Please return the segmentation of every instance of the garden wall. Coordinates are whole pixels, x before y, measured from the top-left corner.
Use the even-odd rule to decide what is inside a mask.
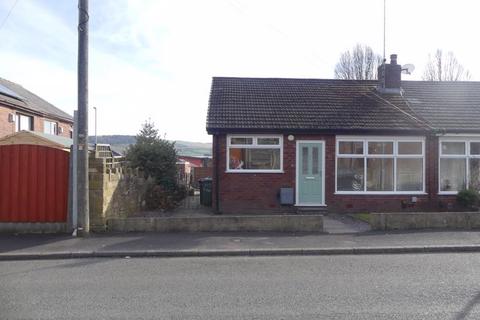
[[[106,222],[108,218],[119,218],[126,217],[131,214],[145,209],[145,197],[149,186],[153,184],[152,180],[144,178],[141,172],[126,167],[125,162],[116,162],[111,158],[96,158],[92,155],[89,162],[89,189],[90,226],[93,231],[106,231]]]

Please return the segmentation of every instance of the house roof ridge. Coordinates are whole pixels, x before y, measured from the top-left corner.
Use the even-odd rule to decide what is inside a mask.
[[[236,80],[234,79],[243,80],[292,80],[323,81],[327,81],[349,83],[359,83],[357,84],[366,83],[364,84],[373,83],[377,83],[379,79],[369,79],[365,80],[355,79],[341,79],[329,78],[307,77],[277,77],[265,76],[257,77],[235,76],[212,76],[212,79],[219,80]],[[400,81],[403,83],[434,84],[449,85],[476,84],[480,84],[480,81],[442,81],[420,80],[405,80],[405,79]]]
[[[405,103],[407,107],[409,112],[403,110],[403,108],[392,102],[386,99],[373,91],[370,92],[377,98],[381,100],[387,104],[388,106],[392,107],[396,110],[400,111],[402,113],[406,116],[408,120],[415,124],[419,124],[422,126],[426,127],[427,129],[436,130],[431,124],[426,121],[413,110],[408,102],[408,100],[402,95],[400,95],[401,98]]]
[[[29,109],[34,112],[38,112],[44,115],[69,121],[73,121],[73,117],[68,113],[62,110],[43,98],[31,91],[27,89],[20,84],[4,78],[0,76],[0,84],[2,84],[10,90],[20,96],[21,100],[14,99],[10,99],[9,102],[21,108]]]
[[[376,82],[379,80],[374,79],[366,80],[344,79],[325,78],[313,77],[273,77],[269,76],[263,77],[255,77],[233,76],[212,76],[213,79],[238,79],[267,80],[313,80],[326,81],[347,82],[356,82],[360,81],[369,82]]]

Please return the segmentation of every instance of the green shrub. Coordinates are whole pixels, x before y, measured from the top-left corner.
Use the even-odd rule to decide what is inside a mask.
[[[131,167],[140,169],[145,175],[145,177],[152,177],[158,185],[162,186],[165,190],[169,190],[173,191],[176,187],[177,183],[177,170],[176,166],[177,156],[174,143],[160,138],[158,132],[153,123],[146,121],[143,126],[140,132],[136,137],[136,143],[128,147],[125,157]]]
[[[186,197],[188,190],[183,186],[177,185],[177,169],[176,167],[177,155],[174,142],[170,142],[159,137],[158,132],[153,123],[146,121],[142,127],[141,131],[136,137],[136,143],[130,146],[127,150],[125,155],[130,167],[139,169],[144,173],[145,178],[152,177],[155,183],[148,189],[145,197],[146,207],[149,210],[162,209],[169,210],[175,208],[181,200]]]
[[[457,198],[457,202],[461,205],[465,207],[471,207],[477,205],[478,205],[480,198],[479,192],[477,190],[473,189],[466,189],[459,192],[458,191]]]
[[[152,185],[147,191],[145,199],[146,205],[147,210],[155,210],[159,209],[168,210],[174,209],[187,195],[187,190],[184,186],[178,185],[173,189],[166,190],[163,186],[159,185]]]

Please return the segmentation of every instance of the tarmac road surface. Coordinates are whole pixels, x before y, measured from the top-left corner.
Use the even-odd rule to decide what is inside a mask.
[[[446,254],[353,255],[335,256],[230,257],[218,258],[104,258],[61,260],[12,261],[0,262],[0,319],[480,319],[480,253],[453,253]]]

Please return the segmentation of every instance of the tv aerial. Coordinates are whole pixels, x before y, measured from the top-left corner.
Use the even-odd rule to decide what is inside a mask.
[[[404,74],[410,75],[415,70],[415,66],[412,64],[406,64],[402,66],[401,72]]]

